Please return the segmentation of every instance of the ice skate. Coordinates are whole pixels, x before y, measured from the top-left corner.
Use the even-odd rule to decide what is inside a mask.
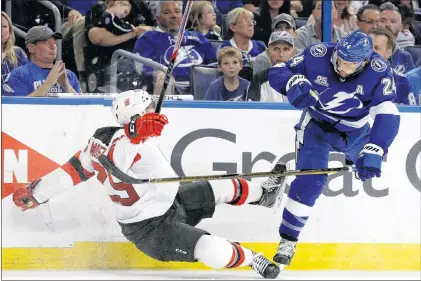
[[[250,265],[253,269],[263,277],[266,279],[274,279],[279,275],[280,271],[279,267],[274,263],[269,260],[262,255],[262,253],[257,253],[259,254],[254,254],[253,259]]]
[[[283,238],[281,238],[281,240],[279,244],[277,252],[274,257],[273,260],[277,263],[284,266],[288,266],[291,262],[292,258],[294,255],[296,250],[296,246],[297,242],[295,241],[290,241]]]
[[[282,176],[277,176],[273,175],[275,176],[270,176],[267,180],[262,183],[261,186],[263,190],[262,196],[259,201],[253,202],[249,204],[251,204],[264,206],[270,208],[274,206],[279,206],[285,189],[286,183],[286,177]],[[289,165],[279,160],[275,165],[272,171],[281,172],[287,171]]]

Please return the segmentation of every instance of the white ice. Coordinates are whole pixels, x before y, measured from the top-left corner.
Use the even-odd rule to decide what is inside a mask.
[[[252,270],[210,270],[206,271],[198,270],[135,270],[125,271],[121,270],[99,271],[17,271],[12,271],[6,270],[2,272],[2,280],[182,280],[186,279],[191,280],[217,279],[226,280],[264,280]],[[283,271],[278,278],[280,280],[421,280],[421,273],[416,271],[409,272],[391,271],[295,271]]]

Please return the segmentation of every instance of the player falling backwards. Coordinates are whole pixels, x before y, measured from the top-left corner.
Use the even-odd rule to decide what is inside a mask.
[[[381,163],[398,132],[400,121],[399,113],[393,102],[396,96],[396,91],[391,68],[373,49],[372,39],[358,30],[350,34],[336,43],[322,43],[309,46],[301,55],[296,56],[286,63],[277,65],[269,73],[270,86],[287,97],[292,106],[305,110],[296,128],[296,150],[297,154],[296,169],[319,169],[328,167],[329,151],[343,152],[348,163],[352,161],[356,166],[358,176],[362,181],[381,176]],[[279,230],[281,239],[274,261],[284,265],[289,265],[295,252],[299,235],[308,219],[310,212],[326,183],[328,175],[297,176],[291,185]],[[374,121],[371,128],[369,124],[370,114]]]
[[[126,238],[136,245],[138,249],[152,258],[162,261],[175,261],[194,262],[199,261],[213,268],[234,268],[242,266],[250,266],[263,277],[272,279],[277,277],[280,271],[277,265],[261,255],[236,243],[231,243],[224,238],[209,234],[204,230],[195,227],[202,219],[212,217],[216,206],[222,203],[241,205],[248,203],[269,207],[274,207],[279,193],[285,185],[285,178],[269,178],[262,186],[254,184],[243,179],[210,181],[200,181],[179,186],[178,183],[132,185],[118,181],[98,163],[98,156],[105,153],[118,168],[134,177],[141,178],[172,177],[177,176],[158,148],[156,136],[160,136],[164,127],[168,122],[166,115],[154,113],[155,101],[147,92],[140,90],[123,92],[113,101],[112,112],[117,122],[125,127],[106,127],[97,129],[85,148],[77,153],[66,163],[49,174],[21,189],[16,190],[13,195],[14,204],[23,209],[34,208],[72,187],[96,175],[98,180],[102,183],[117,209],[117,219]],[[285,164],[277,163],[273,169],[286,169]],[[135,126],[134,134],[129,134],[131,125]]]

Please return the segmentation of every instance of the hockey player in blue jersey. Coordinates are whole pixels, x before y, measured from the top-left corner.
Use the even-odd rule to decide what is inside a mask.
[[[400,121],[399,113],[393,102],[396,96],[396,91],[392,71],[386,62],[377,54],[373,52],[372,39],[358,29],[336,43],[321,43],[308,46],[301,55],[296,56],[286,63],[278,64],[269,71],[269,82],[272,88],[287,96],[290,103],[295,107],[303,110],[302,116],[296,127],[296,169],[322,169],[328,167],[329,152],[334,151],[345,153],[345,160],[352,161],[356,166],[356,175],[363,181],[376,177],[380,177],[382,160],[398,132]],[[297,177],[291,184],[279,231],[281,239],[274,261],[284,265],[289,265],[296,250],[296,246],[300,233],[307,221],[315,202],[320,195],[327,181],[327,175],[306,175]],[[371,129],[369,124],[370,116],[374,119]]]

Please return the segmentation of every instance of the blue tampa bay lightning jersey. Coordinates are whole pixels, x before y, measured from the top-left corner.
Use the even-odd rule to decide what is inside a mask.
[[[403,74],[415,68],[415,66],[412,58],[410,54],[406,51],[401,49],[397,49],[393,54],[390,60],[391,60],[392,68],[398,72],[403,73]]]
[[[14,69],[10,74],[8,79],[2,88],[2,95],[19,96],[27,96],[34,92],[42,85],[43,85],[49,74],[51,70],[42,68],[31,61],[24,65]],[[77,93],[82,93],[81,89],[80,84],[76,75],[70,70],[66,69],[67,76],[70,84]],[[65,88],[57,82],[47,91],[47,96],[55,96],[59,93],[65,93]]]
[[[412,105],[416,105],[419,104],[418,97],[418,95],[414,95],[414,92],[411,85],[405,75],[400,73],[395,70],[393,70],[393,74],[396,86],[397,95],[395,100],[394,102],[398,104]]]
[[[252,59],[260,54],[267,49],[265,45],[262,41],[250,40],[248,50],[246,51],[241,50],[243,62],[243,65],[249,65]],[[224,42],[221,46],[221,48],[229,46],[239,49],[233,39]]]
[[[176,82],[176,87],[181,90],[189,88],[190,82],[190,68],[194,65],[208,64],[216,61],[216,49],[212,47],[211,43],[200,33],[191,31],[185,31],[182,43],[176,59],[175,66],[173,72],[173,76]],[[158,29],[146,32],[142,36],[137,39],[133,52],[138,54],[143,57],[148,58],[163,65],[168,66],[176,41],[175,37],[163,31],[158,28]],[[153,68],[141,65],[141,68],[138,67],[138,73],[141,72],[142,74],[149,75],[153,73]]]
[[[306,109],[313,118],[333,124],[338,131],[349,132],[362,127],[371,119],[370,115],[382,114],[399,115],[397,108],[393,103],[396,97],[396,88],[391,68],[378,54],[373,53],[367,66],[358,74],[347,79],[341,79],[334,69],[330,59],[337,43],[320,43],[307,47],[303,53],[294,57],[286,63],[282,63],[275,66],[269,71],[269,80],[270,86],[282,94],[287,95],[287,86],[295,76],[304,75],[319,94],[319,103]]]

